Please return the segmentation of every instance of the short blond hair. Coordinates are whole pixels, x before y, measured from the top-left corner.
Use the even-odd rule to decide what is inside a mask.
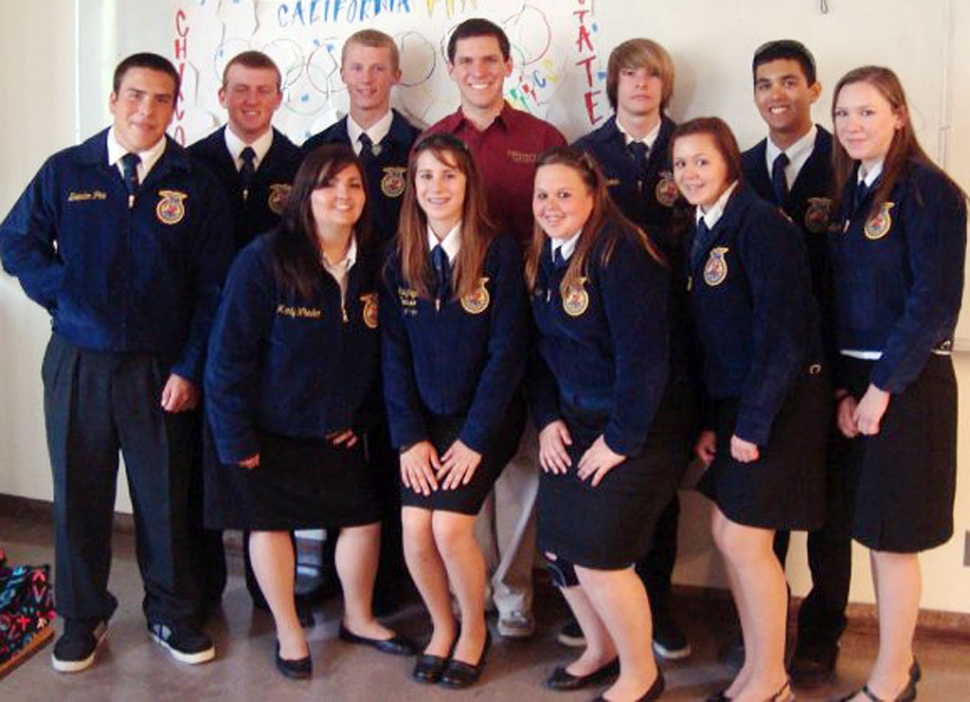
[[[390,54],[392,69],[395,73],[400,70],[400,55],[398,47],[393,37],[383,32],[372,29],[365,29],[354,33],[346,39],[343,45],[341,53],[341,64],[345,63],[348,48],[352,43],[373,48],[387,48]]]

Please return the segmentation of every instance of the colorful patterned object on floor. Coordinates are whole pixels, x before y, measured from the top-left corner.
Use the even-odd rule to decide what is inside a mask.
[[[53,631],[51,624],[55,616],[48,566],[27,566],[7,567],[5,552],[0,547],[0,679],[25,660],[52,637]]]

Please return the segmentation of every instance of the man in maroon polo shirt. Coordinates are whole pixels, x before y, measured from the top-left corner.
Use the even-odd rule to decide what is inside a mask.
[[[547,148],[567,144],[561,133],[550,124],[504,102],[503,83],[512,71],[509,39],[500,27],[486,19],[472,18],[457,26],[448,42],[448,72],[459,88],[461,99],[459,110],[430,127],[424,134],[450,132],[462,139],[471,151],[482,174],[490,214],[502,233],[508,233],[526,246],[533,233],[532,197],[536,158]],[[499,613],[498,633],[509,638],[528,638],[534,633],[532,571],[536,545],[535,506],[539,478],[537,433],[530,420],[526,426],[518,451],[496,482],[493,494],[486,502],[475,528],[492,576],[491,581],[492,598]]]

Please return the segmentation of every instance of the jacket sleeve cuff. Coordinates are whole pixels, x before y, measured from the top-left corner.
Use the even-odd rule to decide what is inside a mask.
[[[740,438],[761,447],[767,446],[770,434],[772,422],[752,415],[739,414],[735,427],[734,434]]]

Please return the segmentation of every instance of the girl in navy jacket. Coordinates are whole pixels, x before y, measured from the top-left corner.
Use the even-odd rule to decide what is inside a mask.
[[[297,173],[280,228],[258,238],[239,254],[231,270],[210,341],[205,380],[208,417],[218,461],[209,461],[207,520],[212,527],[249,529],[253,569],[274,617],[278,638],[275,662],[284,676],[300,678],[311,675],[311,658],[297,617],[294,599],[294,553],[289,531],[300,528],[339,529],[335,560],[344,591],[345,610],[339,636],[348,642],[368,644],[389,653],[411,653],[411,645],[375,620],[370,606],[378,561],[381,511],[375,484],[358,438],[358,413],[379,369],[378,290],[379,254],[371,244],[364,214],[366,200],[363,175],[349,146],[323,146],[308,157]]]
[[[697,453],[709,466],[697,487],[714,501],[712,528],[740,615],[746,655],[744,665],[728,689],[711,699],[793,700],[783,660],[787,598],[785,575],[772,549],[775,530],[817,528],[824,515],[824,446],[831,418],[828,383],[822,367],[817,307],[811,292],[807,255],[800,231],[773,207],[741,182],[741,157],[729,127],[718,118],[701,118],[680,125],[672,137],[672,159],[675,180],[687,201],[696,206],[695,225],[688,239],[688,287],[711,408],[709,431],[702,432]]]
[[[486,217],[481,178],[466,146],[450,134],[429,135],[415,147],[410,163],[396,249],[388,260],[381,306],[384,390],[392,443],[400,452],[405,552],[408,567],[433,620],[433,635],[412,675],[421,682],[439,682],[450,687],[464,687],[477,681],[489,643],[484,619],[485,561],[472,533],[474,520],[500,471],[515,452],[522,426],[522,408],[512,403],[523,371],[528,329],[520,250],[513,240],[495,235]],[[461,613],[460,631],[451,610],[449,586],[456,596]]]
[[[541,476],[538,504],[539,544],[549,560],[555,584],[560,587],[584,634],[587,646],[582,655],[568,666],[555,669],[546,686],[568,691],[617,679],[607,692],[615,699],[655,700],[665,685],[652,655],[650,604],[633,566],[650,548],[656,521],[675,493],[681,470],[666,459],[665,438],[652,431],[668,375],[667,273],[644,233],[621,214],[607,195],[606,179],[592,157],[579,148],[560,147],[543,153],[538,162],[533,203],[536,228],[526,272],[539,339],[527,387],[539,433]]]
[[[836,382],[838,428],[853,441],[848,463],[850,506],[853,512],[853,538],[869,548],[880,621],[880,644],[875,665],[864,688],[845,700],[915,700],[919,669],[911,649],[919,607],[920,579],[919,552],[946,542],[952,534],[956,467],[956,382],[949,354],[961,301],[967,228],[966,196],[955,183],[930,161],[916,141],[901,83],[891,69],[869,66],[849,71],[836,86],[832,114],[838,142],[832,153],[842,222],[831,235],[835,270],[839,367]]]

